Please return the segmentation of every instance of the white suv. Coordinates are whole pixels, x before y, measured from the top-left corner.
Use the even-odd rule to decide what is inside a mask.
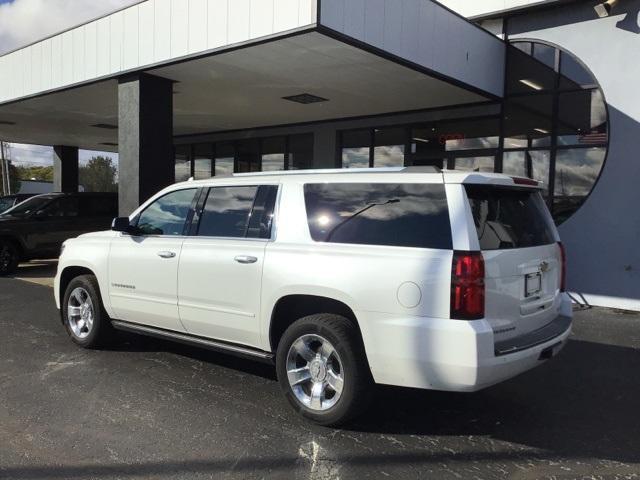
[[[86,348],[103,344],[115,329],[160,337],[275,363],[279,382],[293,407],[307,418],[324,425],[340,424],[362,410],[372,383],[452,391],[476,391],[526,371],[555,355],[566,342],[571,330],[572,305],[564,289],[564,251],[536,181],[495,174],[449,172],[417,167],[409,168],[240,174],[172,185],[153,197],[129,217],[115,219],[112,231],[84,235],[65,242],[55,281],[55,298],[71,340]]]

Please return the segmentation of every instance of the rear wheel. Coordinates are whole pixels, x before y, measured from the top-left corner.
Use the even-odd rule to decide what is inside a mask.
[[[10,275],[16,271],[20,260],[19,250],[13,242],[8,240],[0,240],[0,276]]]
[[[279,344],[276,357],[276,364],[279,382],[289,402],[302,416],[319,424],[328,426],[343,424],[366,410],[369,397],[368,393],[372,382],[363,347],[357,328],[346,318],[332,314],[316,314],[301,319],[293,323],[285,332]]]
[[[94,275],[83,275],[72,279],[66,289],[62,306],[64,324],[69,335],[73,342],[85,348],[95,348],[107,345],[112,338],[114,331],[109,317],[103,307],[97,280]]]

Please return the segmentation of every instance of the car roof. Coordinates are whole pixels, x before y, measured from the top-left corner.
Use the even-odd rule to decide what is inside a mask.
[[[231,184],[246,185],[260,183],[279,183],[294,182],[298,183],[313,182],[338,182],[342,183],[346,181],[379,183],[386,180],[395,183],[417,183],[421,181],[428,181],[429,183],[478,184],[540,188],[540,183],[527,179],[522,179],[498,173],[474,172],[468,172],[441,170],[435,167],[389,167],[385,168],[329,169],[239,173],[198,180],[191,179],[172,186],[177,188],[214,186],[218,184]],[[167,190],[173,190],[170,186]]]

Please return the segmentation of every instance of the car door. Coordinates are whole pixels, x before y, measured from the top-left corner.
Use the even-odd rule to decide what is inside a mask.
[[[57,255],[63,242],[68,239],[78,235],[79,213],[79,202],[77,197],[71,195],[55,199],[44,208],[33,215],[33,224],[30,232],[28,236],[28,243],[32,251],[42,254],[48,254]]]
[[[278,188],[276,184],[257,186],[227,186],[213,187],[203,197],[192,232],[183,245],[178,276],[178,293],[180,317],[187,331],[191,334],[254,347],[260,347],[259,315],[263,265],[266,246],[271,236],[271,225]]]
[[[135,234],[120,233],[111,242],[109,258],[109,293],[111,304],[117,319],[177,331],[185,331],[179,319],[177,300],[177,284],[178,264],[182,247],[195,204],[197,188],[188,188],[174,191],[166,194],[152,202],[131,222],[137,229]]]

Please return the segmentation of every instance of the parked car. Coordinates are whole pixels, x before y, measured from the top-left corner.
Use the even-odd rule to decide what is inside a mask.
[[[74,193],[70,194],[52,193],[32,197],[6,211],[0,215],[0,276],[14,273],[20,261],[58,257],[62,243],[67,239],[89,232],[107,229],[114,215],[117,215],[117,195],[110,193]]]
[[[373,383],[462,392],[476,391],[505,380],[543,363],[561,350],[571,331],[572,307],[564,285],[564,252],[537,182],[496,174],[444,172],[421,168],[371,170],[245,174],[177,184],[158,193],[129,217],[114,219],[112,231],[88,234],[66,242],[55,280],[55,300],[70,338],[81,347],[95,347],[109,340],[114,329],[145,334],[275,363],[278,379],[291,405],[305,417],[325,426],[343,423],[364,409]]]
[[[16,205],[33,196],[33,194],[13,194],[9,195],[0,197],[0,215]]]

